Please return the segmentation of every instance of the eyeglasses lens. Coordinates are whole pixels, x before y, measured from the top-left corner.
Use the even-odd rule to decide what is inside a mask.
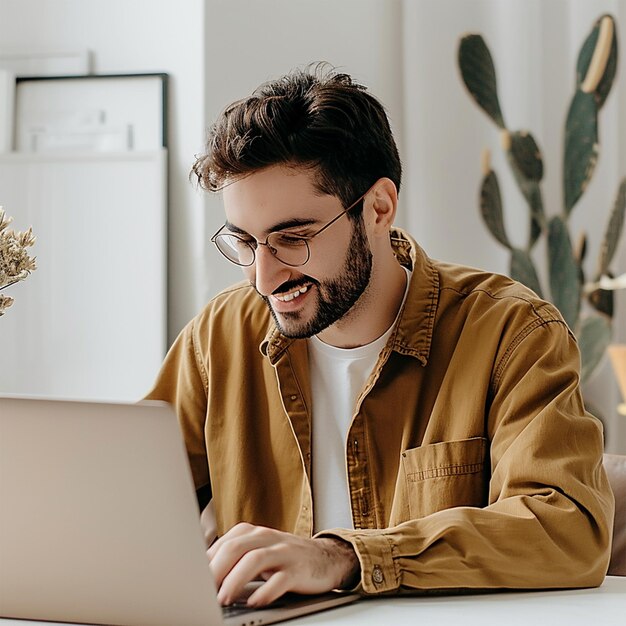
[[[216,237],[215,242],[217,246],[227,259],[239,265],[246,266],[251,265],[254,261],[254,250],[248,243],[236,236],[227,234],[223,234]]]
[[[305,264],[308,260],[309,256],[309,249],[306,240],[278,232],[270,234],[267,239],[267,244],[274,255],[277,259],[286,264],[292,266],[297,266]]]
[[[260,245],[267,245],[274,256],[283,263],[292,266],[304,265],[309,260],[309,250],[306,240],[277,232],[269,234],[266,244],[256,244]],[[232,262],[242,266],[249,266],[255,261],[255,249],[251,243],[235,235],[225,233],[218,235],[215,239],[215,243],[224,256]]]

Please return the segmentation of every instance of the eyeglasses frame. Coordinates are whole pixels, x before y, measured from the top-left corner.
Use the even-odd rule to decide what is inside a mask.
[[[268,242],[269,237],[283,231],[274,231],[268,234],[264,243],[254,238],[257,246],[266,246],[274,257],[280,262],[290,267],[301,267],[310,261],[311,253],[309,242],[327,229],[359,204],[372,189],[373,185],[354,202],[318,230],[311,235],[304,236],[298,235],[290,235],[290,237],[304,241],[307,251],[307,257],[304,262],[297,264],[287,263],[276,256],[276,250]],[[233,237],[237,238],[251,249],[253,255],[251,262],[246,264],[238,263],[226,255],[217,244],[216,239],[220,236],[227,225],[223,224],[217,232],[212,236],[210,240],[216,247],[221,254],[230,262],[241,267],[248,267],[254,264],[256,260],[256,249],[251,242],[245,240],[235,233],[228,233]]]

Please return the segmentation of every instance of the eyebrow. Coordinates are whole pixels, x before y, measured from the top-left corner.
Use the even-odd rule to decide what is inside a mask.
[[[276,223],[265,232],[269,234],[269,233],[281,231],[292,228],[305,226],[316,225],[320,222],[312,218],[292,218]],[[225,223],[226,228],[235,234],[248,235],[250,234],[248,232],[231,223],[227,220]]]

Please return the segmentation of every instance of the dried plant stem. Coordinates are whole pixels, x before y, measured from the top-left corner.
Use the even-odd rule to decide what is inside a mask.
[[[0,290],[3,290],[27,278],[36,268],[36,260],[29,255],[27,249],[35,244],[35,239],[30,228],[24,232],[13,231],[8,228],[13,218],[8,217],[0,206]],[[14,298],[0,294],[0,317],[13,304]]]

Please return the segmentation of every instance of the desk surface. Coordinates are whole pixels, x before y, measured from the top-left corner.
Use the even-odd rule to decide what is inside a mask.
[[[623,624],[626,611],[626,577],[607,577],[602,586],[594,589],[493,593],[456,596],[444,595],[439,596],[368,599],[343,607],[286,622],[295,626],[312,626],[322,624],[326,626],[377,626],[384,624],[399,626],[420,624],[442,626],[522,626],[550,624],[550,626],[587,626],[594,623],[603,626]],[[5,619],[0,619],[0,626],[25,626],[33,624],[52,626],[51,622]]]
[[[328,626],[376,626],[383,624],[398,626],[413,626],[417,624],[441,626],[544,626],[579,626],[624,624],[626,609],[626,577],[608,577],[600,588],[591,589],[521,592],[504,592],[469,595],[391,598],[364,600],[348,606],[292,621],[299,626],[311,626],[321,624]]]

